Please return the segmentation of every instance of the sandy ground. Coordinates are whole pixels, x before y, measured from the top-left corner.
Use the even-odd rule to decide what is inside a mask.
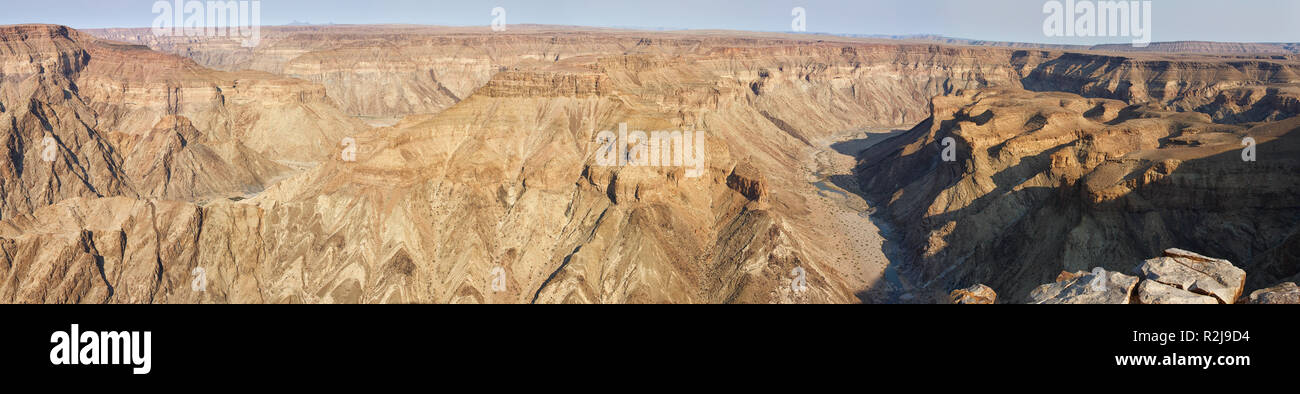
[[[907,302],[913,298],[908,294],[909,288],[891,266],[892,246],[885,237],[887,226],[879,225],[870,217],[875,210],[858,195],[856,181],[852,174],[857,152],[886,139],[896,128],[843,131],[823,140],[813,141],[817,149],[809,152],[803,163],[807,179],[807,195],[817,195],[810,202],[814,223],[820,223],[831,242],[823,246],[836,257],[833,267],[856,287],[855,293],[861,301],[869,303],[890,303]]]

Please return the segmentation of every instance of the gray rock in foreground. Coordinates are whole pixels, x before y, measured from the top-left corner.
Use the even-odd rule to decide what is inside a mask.
[[[1251,293],[1248,300],[1248,304],[1300,304],[1300,287],[1293,282],[1286,282],[1276,286],[1264,289],[1257,290]]]
[[[1228,304],[1234,303],[1244,290],[1246,272],[1226,260],[1209,257],[1179,249],[1167,249],[1164,256],[1145,261],[1139,268],[1144,279],[1154,281],[1190,292],[1212,296],[1221,303]]]
[[[1171,286],[1152,280],[1144,280],[1138,285],[1137,296],[1138,302],[1142,304],[1218,304],[1218,300],[1213,297],[1194,293]]]
[[[1129,304],[1134,289],[1139,281],[1137,277],[1126,275],[1116,272],[1101,271],[1099,276],[1097,273],[1081,271],[1074,273],[1063,273],[1057,278],[1057,282],[1040,286],[1030,293],[1030,304]]]

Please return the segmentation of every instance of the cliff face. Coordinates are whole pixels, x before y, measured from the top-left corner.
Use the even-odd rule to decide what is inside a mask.
[[[1268,272],[1251,278],[1256,285],[1271,284],[1300,271],[1293,258],[1274,257],[1297,229],[1300,211],[1296,129],[1300,127],[1298,119],[1246,125],[1218,124],[1205,114],[1170,112],[1154,107],[1060,93],[1036,93],[1017,90],[981,90],[933,99],[934,116],[905,134],[863,153],[859,177],[871,198],[886,207],[887,216],[895,223],[910,223],[902,237],[920,275],[935,286],[956,288],[970,282],[986,282],[1022,301],[1033,283],[1046,282],[1059,272],[1085,270],[1095,266],[1123,271],[1127,265],[1172,246],[1187,245],[1237,260],[1246,270]],[[1243,161],[1243,138],[1257,141],[1256,161]],[[942,160],[943,140],[954,142],[956,161]]]
[[[796,94],[842,95],[857,103],[860,117],[878,125],[892,125],[923,120],[927,98],[956,89],[998,84],[1014,84],[1019,77],[1008,62],[1011,51],[867,40],[822,41],[778,35],[745,36],[678,33],[654,33],[519,26],[505,33],[492,33],[485,29],[391,26],[319,28],[269,27],[264,30],[263,45],[254,49],[231,47],[229,40],[188,37],[155,37],[146,29],[92,30],[91,35],[141,44],[191,58],[207,67],[225,70],[256,69],[320,83],[348,114],[387,117],[440,112],[485,86],[501,71],[535,70],[574,59],[586,63],[598,58],[627,67],[648,66],[656,62],[688,61],[728,79],[697,82],[736,84],[778,95],[783,88],[820,89]],[[675,84],[674,76],[664,75],[665,84]]]
[[[80,94],[95,110],[101,120],[99,129],[128,136],[143,134],[166,116],[176,115],[185,117],[206,134],[203,142],[238,142],[272,160],[292,162],[317,162],[345,136],[364,128],[359,122],[344,115],[332,105],[323,87],[303,81],[259,72],[219,72],[206,69],[187,59],[151,51],[146,48],[108,43],[93,42],[88,44],[91,61],[79,78]]]
[[[334,109],[320,86],[264,73],[227,73],[208,70],[187,59],[152,51],[144,47],[102,41],[65,27],[45,24],[0,27],[0,37],[6,44],[0,52],[4,83],[0,88],[0,133],[6,152],[0,182],[4,197],[0,217],[5,218],[71,197],[157,197],[183,200],[244,195],[264,188],[271,179],[291,172],[283,163],[320,161],[343,137],[365,126]]]
[[[990,86],[1019,87],[1039,91],[1060,91],[1211,114],[1216,121],[1234,123],[1285,119],[1300,112],[1294,56],[1279,55],[1295,48],[1274,44],[1158,43],[1143,51],[1105,46],[1073,52],[1056,49],[1018,49],[1013,46],[949,46],[917,42],[840,38],[817,40],[778,35],[727,36],[570,29],[524,26],[500,34],[481,29],[406,26],[382,27],[270,27],[265,33],[265,44],[257,48],[240,48],[230,40],[193,37],[155,37],[146,29],[90,30],[97,36],[147,45],[160,51],[183,55],[214,69],[254,69],[309,80],[325,86],[340,108],[352,115],[391,117],[442,111],[487,84],[497,72],[515,67],[533,69],[564,60],[621,53],[629,55],[613,61],[633,63],[698,58],[758,92],[780,93],[779,84],[805,89],[818,85],[815,95],[844,94],[863,104],[857,113],[873,126],[912,125],[928,116],[928,98],[962,89]]]
[[[1013,56],[1013,62],[1026,64],[1028,71],[1023,80],[1023,87],[1030,90],[1070,92],[1090,97],[1111,98],[1135,104],[1151,104],[1182,112],[1198,112],[1210,114],[1215,122],[1237,123],[1280,120],[1300,114],[1300,78],[1294,61],[1283,61],[1244,59],[1222,59],[1187,56],[1159,56],[1148,54],[1128,56],[1068,53],[1048,58],[1027,52],[1020,52]]]
[[[68,198],[116,195],[135,196],[135,191],[125,179],[120,157],[112,148],[105,135],[96,129],[94,110],[76,95],[77,87],[74,80],[90,61],[90,54],[75,41],[80,35],[62,26],[32,25],[0,27],[0,38],[4,44],[0,49],[0,135],[0,151],[5,159],[0,164],[0,218],[6,218],[15,213],[24,212]]]

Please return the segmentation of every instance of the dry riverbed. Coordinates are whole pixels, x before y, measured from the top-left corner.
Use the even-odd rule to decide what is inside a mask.
[[[804,161],[807,193],[814,196],[809,203],[814,219],[810,222],[824,224],[832,242],[826,246],[837,257],[834,266],[858,289],[856,294],[863,303],[905,303],[918,301],[904,277],[896,270],[893,247],[889,238],[888,225],[873,218],[874,209],[859,194],[856,178],[853,174],[857,153],[900,132],[897,127],[843,132],[822,140],[814,141],[815,150],[810,150]]]

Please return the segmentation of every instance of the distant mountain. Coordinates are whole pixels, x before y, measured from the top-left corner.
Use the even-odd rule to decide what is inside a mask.
[[[1196,41],[1154,42],[1145,47],[1135,47],[1129,44],[1070,45],[996,41],[955,38],[937,35],[849,35],[839,35],[839,36],[861,38],[874,38],[900,40],[934,42],[953,45],[963,45],[1061,50],[1127,52],[1239,55],[1300,55],[1300,43],[1243,43]]]

